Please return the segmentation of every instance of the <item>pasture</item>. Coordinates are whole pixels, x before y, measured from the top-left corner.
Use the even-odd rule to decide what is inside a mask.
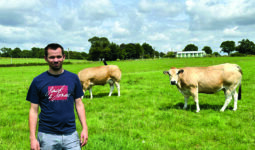
[[[0,57],[0,65],[15,64],[29,64],[33,63],[34,64],[38,64],[45,63],[45,60],[42,58],[14,58]],[[86,60],[76,60],[72,59],[68,60],[67,57],[65,62],[69,62],[69,61],[73,63],[84,63],[88,61]]]
[[[255,83],[254,72],[255,61],[254,57],[219,57],[217,58],[203,58],[169,59],[140,60],[108,62],[108,64],[114,64],[119,66],[122,71],[122,79],[120,83],[121,91],[121,96],[117,98],[117,89],[115,88],[112,96],[108,97],[109,89],[109,85],[93,87],[93,93],[94,99],[90,100],[88,90],[85,94],[84,102],[86,109],[87,124],[89,129],[89,137],[88,144],[82,149],[95,150],[142,150],[146,149],[151,150],[194,149],[255,149],[255,104],[254,99]],[[30,103],[25,100],[28,88],[33,78],[48,69],[48,66],[28,66],[26,67],[4,67],[0,68],[0,108],[1,112],[0,117],[0,149],[7,150],[25,150],[30,149],[28,118]],[[194,101],[190,97],[187,110],[183,110],[184,101],[183,97],[176,87],[169,84],[169,77],[163,74],[163,71],[168,69],[173,66],[177,67],[192,66],[204,66],[220,64],[222,63],[235,63],[241,66],[243,71],[242,90],[242,100],[238,100],[238,108],[236,112],[232,111],[233,107],[233,100],[223,114],[219,110],[223,106],[225,99],[223,91],[211,95],[203,94],[199,94],[201,113],[195,113],[196,108]],[[78,73],[81,69],[89,67],[103,65],[103,63],[97,62],[96,63],[64,65],[64,69],[68,70],[74,73]],[[78,133],[81,129],[78,118],[76,118]]]

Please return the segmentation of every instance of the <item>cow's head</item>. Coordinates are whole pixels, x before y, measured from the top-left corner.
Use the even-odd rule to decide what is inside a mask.
[[[172,68],[168,71],[164,71],[163,73],[167,75],[169,75],[170,79],[170,83],[171,85],[175,85],[178,84],[179,80],[179,75],[183,73],[185,71],[182,69]]]

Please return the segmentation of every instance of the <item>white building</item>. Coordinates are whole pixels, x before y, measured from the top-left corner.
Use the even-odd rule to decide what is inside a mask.
[[[207,54],[203,51],[179,51],[181,52],[176,52],[176,57],[178,58],[181,57],[179,58],[186,57],[203,57]]]

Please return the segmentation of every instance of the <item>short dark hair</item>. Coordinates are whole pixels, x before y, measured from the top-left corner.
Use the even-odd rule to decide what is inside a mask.
[[[57,48],[61,48],[62,54],[64,57],[64,50],[62,46],[60,44],[56,43],[52,43],[48,44],[45,48],[44,47],[45,53],[46,58],[48,55],[48,49],[51,49],[56,50]]]

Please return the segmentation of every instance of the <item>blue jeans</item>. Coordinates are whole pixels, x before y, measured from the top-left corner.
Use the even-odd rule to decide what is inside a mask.
[[[80,144],[80,140],[77,131],[74,132],[69,134],[60,135],[52,134],[51,134],[40,132],[38,132],[38,140],[40,145],[40,149],[43,150],[81,150]]]

